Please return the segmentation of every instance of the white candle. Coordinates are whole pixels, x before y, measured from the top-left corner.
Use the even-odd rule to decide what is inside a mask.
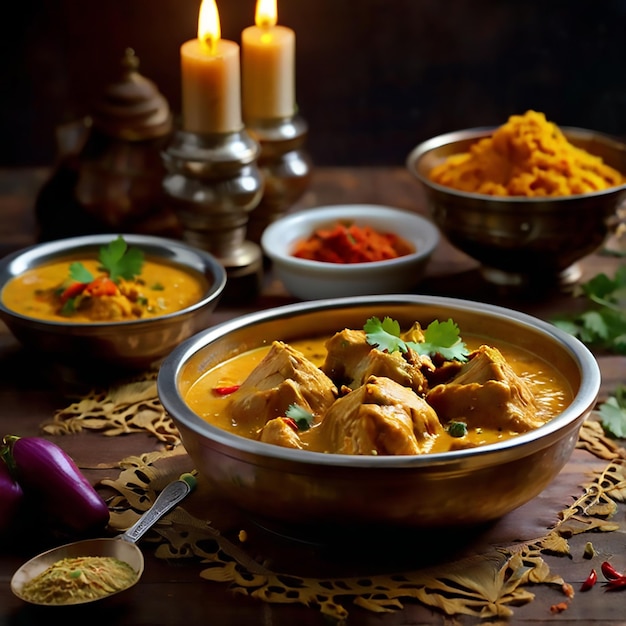
[[[242,34],[242,78],[243,116],[245,121],[281,118],[293,116],[295,112],[295,34],[292,29],[276,25],[277,19],[276,0],[257,0],[255,21],[256,25],[246,28]]]
[[[185,42],[180,48],[182,80],[182,102],[183,130],[205,134],[234,132],[240,130],[243,126],[241,110],[241,86],[239,48],[237,43],[222,39],[218,12],[215,0],[202,0],[198,23],[198,38]]]

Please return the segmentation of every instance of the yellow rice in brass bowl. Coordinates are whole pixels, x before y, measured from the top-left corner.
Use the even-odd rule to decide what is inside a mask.
[[[530,110],[523,115],[513,115],[489,137],[484,137],[469,147],[469,151],[451,155],[428,173],[433,182],[462,191],[498,196],[564,196],[591,193],[623,184],[626,180],[621,173],[604,162],[602,158],[573,145],[555,123],[548,121],[543,113]]]
[[[421,143],[412,150],[407,159],[408,171],[421,183],[432,219],[451,244],[479,262],[482,275],[488,282],[523,289],[569,285],[579,279],[582,271],[578,262],[601,246],[617,222],[617,210],[626,199],[626,144],[613,137],[591,130],[556,126],[541,113],[529,111],[523,115],[514,115],[501,127],[460,130],[439,135]]]

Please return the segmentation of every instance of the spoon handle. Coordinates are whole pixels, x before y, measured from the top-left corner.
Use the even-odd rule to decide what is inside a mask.
[[[138,521],[119,537],[121,539],[131,543],[135,543],[162,517],[171,510],[191,492],[191,485],[183,479],[170,482],[161,492],[151,507],[140,517]]]

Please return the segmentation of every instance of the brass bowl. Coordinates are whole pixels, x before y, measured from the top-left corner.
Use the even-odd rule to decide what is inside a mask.
[[[159,361],[182,341],[206,327],[224,289],[226,282],[225,270],[210,254],[174,240],[144,235],[123,234],[125,241],[131,246],[140,248],[147,258],[161,259],[199,273],[206,279],[207,287],[200,301],[182,310],[159,317],[124,321],[83,323],[43,320],[19,314],[7,307],[0,298],[0,317],[18,340],[37,355],[36,363],[42,361],[63,370],[68,378],[98,378],[100,374],[116,374],[147,369]],[[82,254],[97,256],[98,250],[113,240],[118,235],[100,234],[68,238],[34,245],[6,256],[0,262],[0,293],[7,282],[24,271],[54,260],[60,260],[71,255]]]
[[[556,476],[568,460],[576,442],[581,425],[594,406],[600,386],[599,366],[590,351],[578,340],[547,323],[515,311],[480,303],[433,296],[383,295],[309,301],[249,314],[216,326],[187,340],[165,359],[158,374],[157,387],[161,403],[172,418],[199,473],[227,499],[261,524],[297,536],[317,536],[371,527],[428,528],[476,525],[494,520],[536,497]],[[330,334],[345,327],[360,328],[370,316],[391,316],[406,328],[416,319],[426,326],[431,320],[453,318],[463,332],[512,342],[553,363],[569,380],[575,399],[562,413],[536,430],[496,444],[444,453],[386,457],[328,454],[290,449],[241,437],[209,424],[190,409],[184,398],[189,385],[210,368],[235,355],[277,339],[287,341],[319,334]]]
[[[611,230],[611,221],[616,219],[616,210],[626,197],[626,184],[593,193],[549,198],[499,197],[460,191],[431,182],[427,173],[451,155],[466,152],[473,143],[494,133],[495,128],[478,128],[453,132],[434,137],[418,145],[407,157],[407,169],[423,185],[433,220],[451,244],[481,263],[482,274],[490,282],[505,285],[524,286],[542,283],[569,284],[579,279],[581,272],[577,262],[600,247]],[[606,163],[626,175],[626,145],[610,137],[594,131],[574,128],[562,128],[563,133],[572,144],[602,158]]]

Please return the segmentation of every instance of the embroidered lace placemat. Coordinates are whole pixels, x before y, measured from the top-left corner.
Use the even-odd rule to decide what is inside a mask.
[[[574,456],[573,471],[563,472],[548,489],[549,494],[501,519],[485,536],[469,537],[464,550],[448,553],[441,547],[441,559],[426,558],[431,551],[416,541],[401,563],[389,561],[388,536],[362,538],[357,550],[309,544],[266,531],[219,499],[201,479],[195,493],[157,525],[150,535],[157,556],[166,559],[194,558],[202,564],[202,578],[227,585],[230,590],[273,603],[299,603],[316,609],[340,622],[346,618],[351,604],[373,612],[398,611],[409,601],[417,601],[451,616],[464,614],[484,618],[506,618],[512,615],[515,607],[533,600],[532,585],[543,584],[558,587],[567,603],[576,592],[558,572],[552,572],[543,557],[546,552],[567,556],[570,551],[569,538],[582,533],[619,531],[616,511],[626,500],[626,450],[605,436],[598,422],[590,419],[583,425]],[[122,459],[119,477],[102,484],[114,494],[109,501],[112,531],[120,532],[128,527],[149,507],[164,486],[184,472],[195,470],[182,445],[175,427],[157,399],[155,375],[90,394],[55,414],[51,421],[42,425],[44,432],[57,435],[75,433],[88,428],[107,437],[146,431],[164,444],[165,450]]]

